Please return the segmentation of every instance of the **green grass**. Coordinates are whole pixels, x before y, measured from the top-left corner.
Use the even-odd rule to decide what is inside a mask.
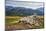
[[[5,19],[5,24],[9,25],[13,25],[16,24],[16,20],[17,21],[23,17],[17,16],[6,16]],[[44,28],[44,17],[42,16],[38,17],[41,19],[39,23],[40,25],[41,26],[36,26],[34,24],[32,28],[34,29],[35,28]]]
[[[9,17],[6,16],[5,20],[5,24],[11,24],[11,22],[18,21],[21,17],[17,16],[7,16]],[[15,23],[16,23],[17,22],[15,22]]]

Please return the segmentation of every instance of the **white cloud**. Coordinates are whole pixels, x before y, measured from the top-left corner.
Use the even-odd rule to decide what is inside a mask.
[[[39,2],[43,2],[45,0],[6,0],[9,1],[34,1]]]
[[[28,2],[22,1],[23,2],[14,0],[8,0],[10,1],[6,1],[6,5],[10,5],[16,7],[14,6],[18,7],[22,7],[33,8],[35,9],[39,7],[43,7],[43,3],[39,2],[40,3],[36,2],[30,2],[32,1]]]

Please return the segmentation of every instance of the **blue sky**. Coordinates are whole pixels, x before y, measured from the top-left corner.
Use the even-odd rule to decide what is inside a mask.
[[[10,6],[17,7],[22,7],[31,8],[35,9],[41,7],[43,7],[43,2],[41,3],[40,1],[39,3],[35,2],[35,3],[30,1],[31,2],[27,2],[21,1],[23,2],[19,1],[18,3],[18,0],[6,0],[6,6]],[[28,1],[29,1],[29,0],[28,0]]]

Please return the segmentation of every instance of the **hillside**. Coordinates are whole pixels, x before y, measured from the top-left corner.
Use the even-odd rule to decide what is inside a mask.
[[[34,14],[32,13],[37,13],[37,15],[44,15],[43,9],[45,8],[39,8],[35,10],[30,8],[18,7],[6,6],[5,10],[6,8],[6,13],[5,11],[7,17],[8,16],[17,16],[15,15],[20,16],[26,16]]]

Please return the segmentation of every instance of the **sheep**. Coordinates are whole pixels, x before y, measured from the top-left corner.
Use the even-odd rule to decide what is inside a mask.
[[[30,17],[23,17],[25,18],[21,18],[20,21],[21,22],[25,23],[29,23],[32,24],[33,23],[33,19]]]

